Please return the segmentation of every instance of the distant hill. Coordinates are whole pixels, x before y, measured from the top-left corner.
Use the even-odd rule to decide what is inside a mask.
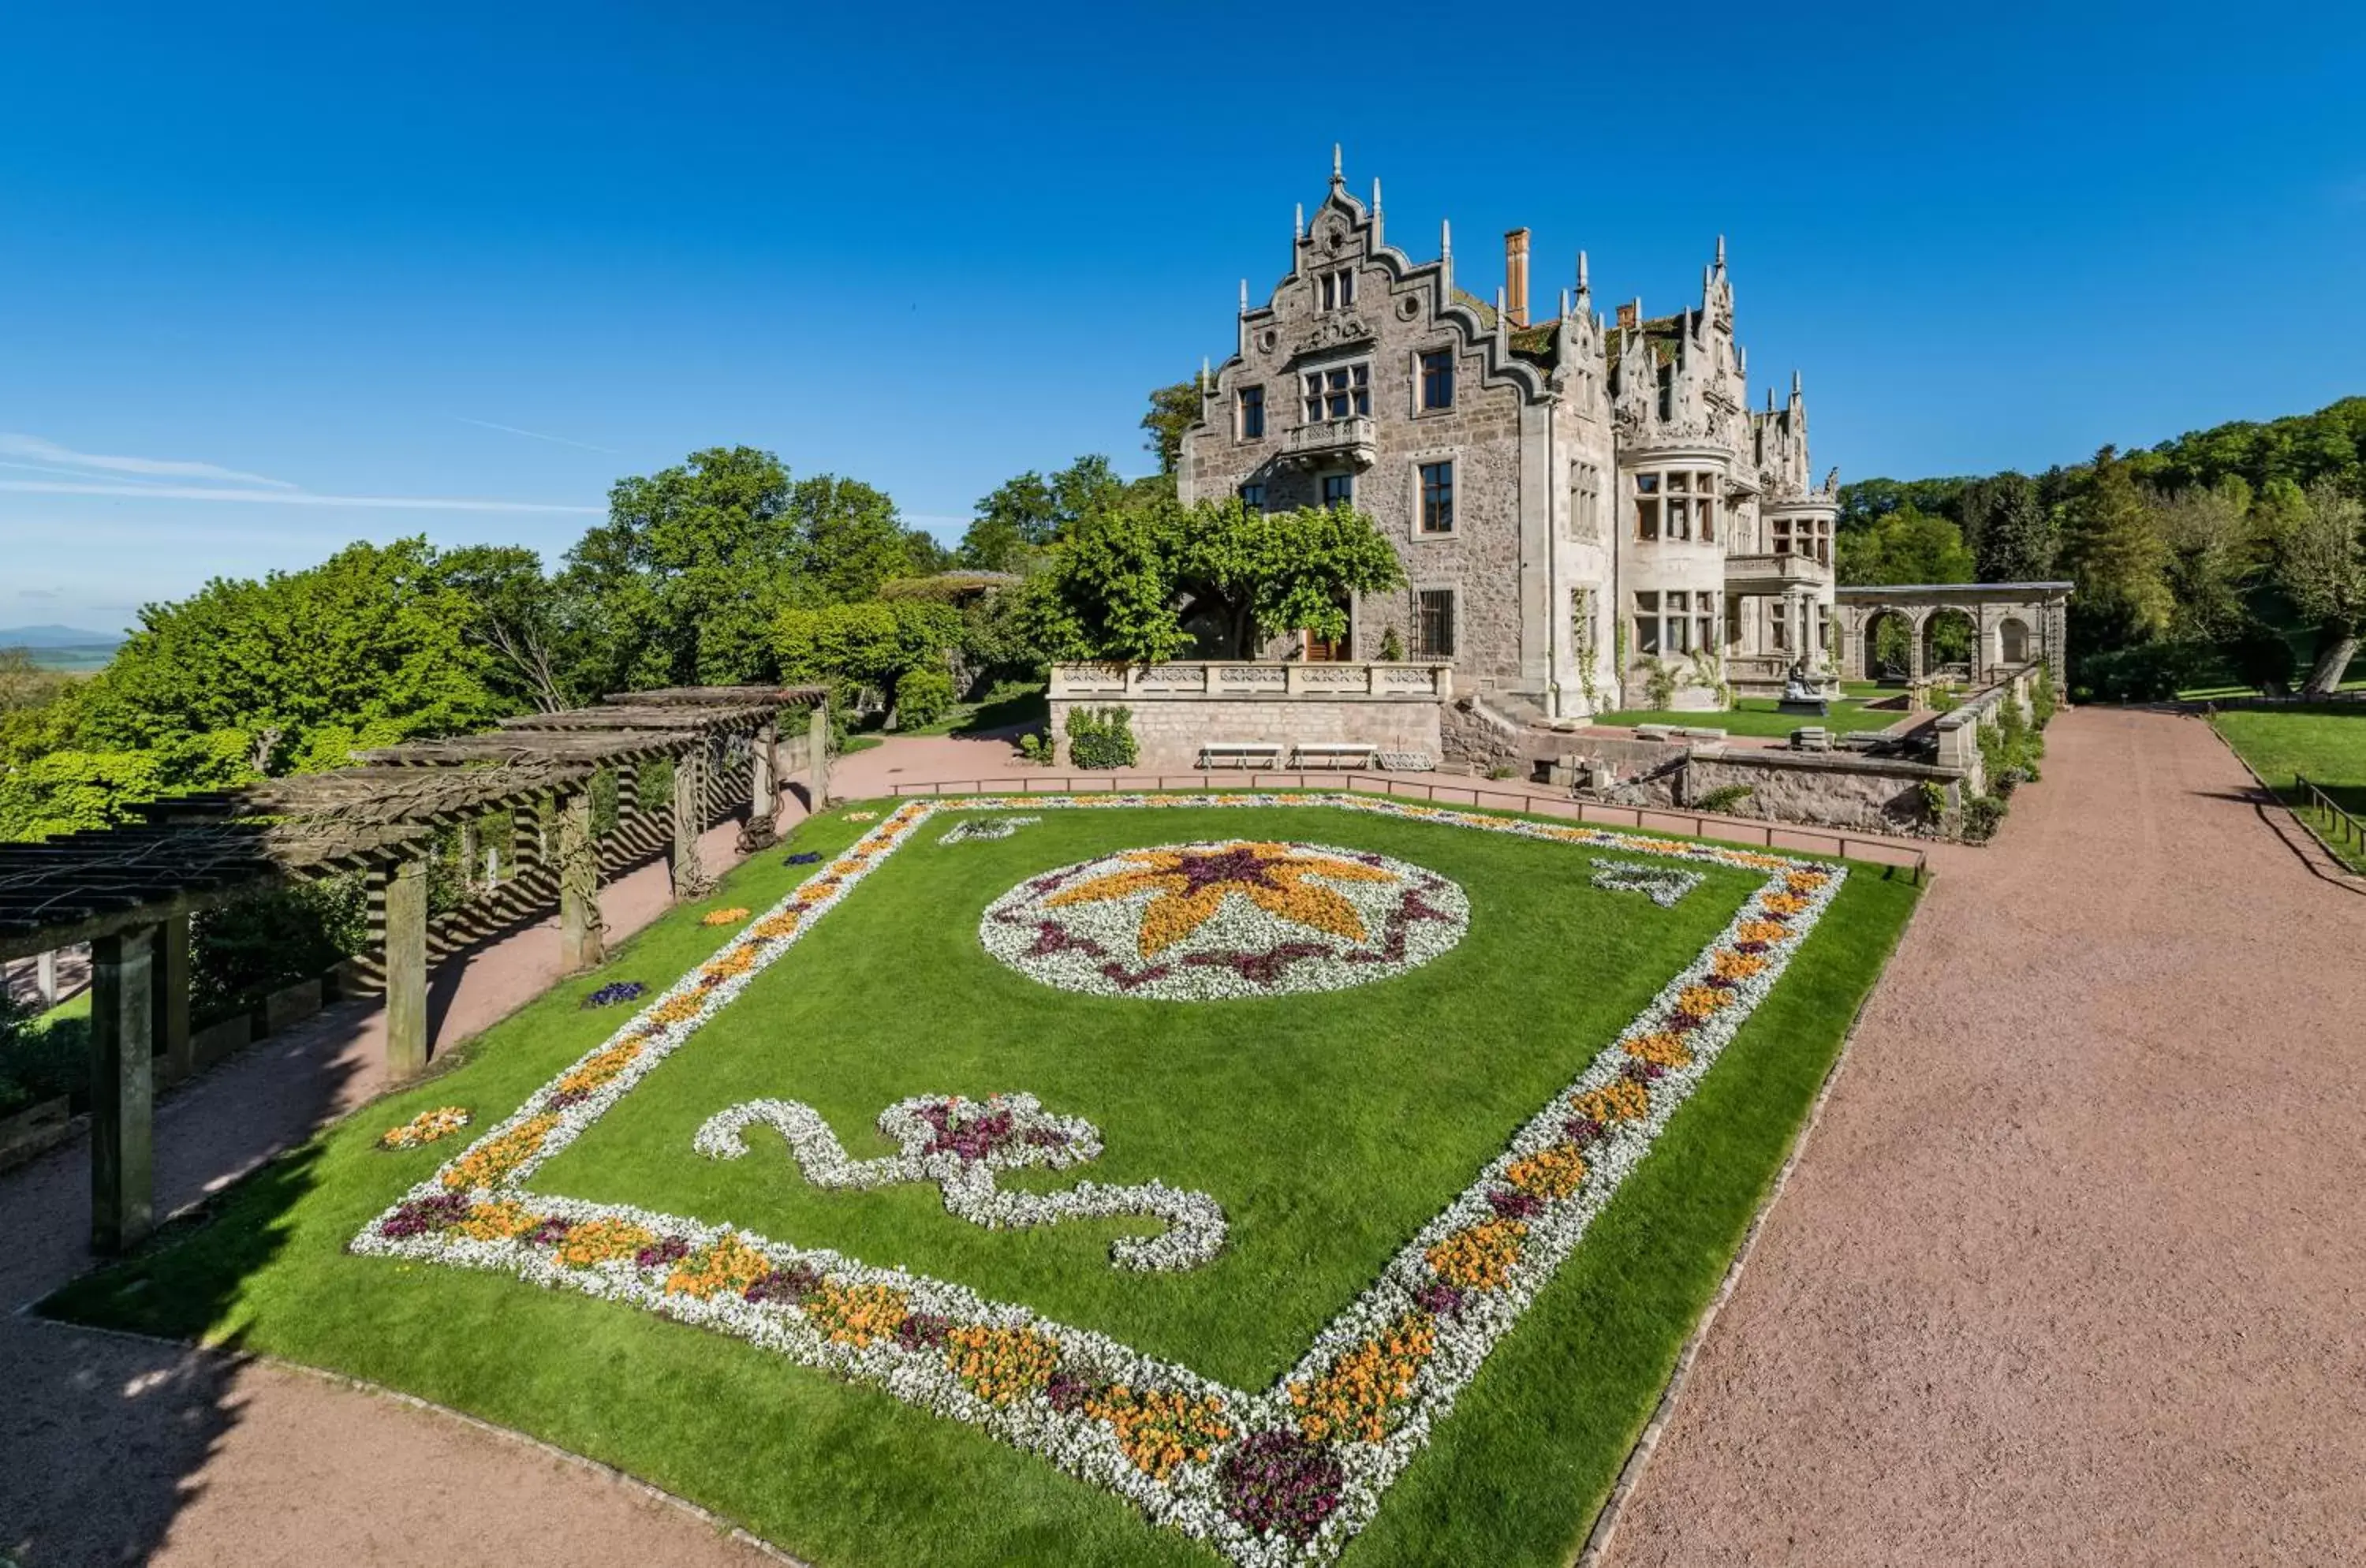
[[[0,648],[17,647],[31,649],[114,649],[124,640],[122,635],[97,632],[52,624],[13,627],[0,627]]]

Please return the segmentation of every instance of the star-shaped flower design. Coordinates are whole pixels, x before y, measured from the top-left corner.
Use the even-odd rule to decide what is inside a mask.
[[[1121,899],[1149,890],[1158,894],[1143,910],[1138,934],[1139,954],[1147,959],[1192,934],[1218,912],[1227,895],[1236,893],[1283,919],[1356,942],[1366,940],[1366,925],[1356,907],[1335,890],[1307,878],[1383,884],[1397,880],[1392,874],[1352,860],[1302,853],[1283,843],[1239,841],[1202,847],[1131,852],[1120,857],[1132,867],[1067,888],[1044,901],[1048,908]]]

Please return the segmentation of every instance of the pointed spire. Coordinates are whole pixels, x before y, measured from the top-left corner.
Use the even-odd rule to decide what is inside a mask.
[[[1560,299],[1559,314],[1560,320],[1565,321],[1571,317],[1571,291],[1565,288],[1560,292]]]
[[[1774,411],[1774,390],[1770,385],[1765,390],[1765,412],[1771,415]]]
[[[1242,314],[1245,314],[1249,307],[1248,281],[1245,277],[1240,280],[1239,290],[1239,310]]]
[[[1302,201],[1294,206],[1294,241],[1303,239],[1305,229]]]
[[[1382,207],[1381,193],[1381,182],[1379,176],[1375,176],[1372,184],[1371,212],[1376,217],[1380,215]]]
[[[1795,369],[1792,379],[1791,396],[1794,400],[1799,400],[1803,395],[1801,374],[1798,370]]]
[[[1344,186],[1343,161],[1342,144],[1335,141],[1331,178],[1331,183],[1335,188]]]
[[[1449,260],[1452,254],[1450,220],[1441,219],[1441,258]]]
[[[1726,265],[1726,240],[1724,235],[1720,234],[1717,238],[1716,252],[1716,266],[1721,270]]]
[[[1209,357],[1204,355],[1199,375],[1200,389],[1203,395],[1208,391],[1211,375],[1211,368]]]
[[[1590,288],[1588,269],[1588,258],[1586,251],[1581,249],[1578,255],[1577,273],[1577,292],[1581,299],[1590,297]]]

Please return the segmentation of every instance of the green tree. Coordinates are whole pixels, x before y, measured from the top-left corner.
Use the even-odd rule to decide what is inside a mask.
[[[1171,478],[1177,472],[1183,438],[1188,429],[1200,418],[1202,400],[1196,378],[1153,389],[1149,396],[1149,407],[1139,425],[1146,433],[1145,448],[1157,455],[1160,475]]]
[[[1962,503],[1966,514],[1965,536],[1975,555],[1975,581],[1991,582],[2046,581],[2054,569],[2056,544],[2054,518],[2040,495],[2037,484],[2022,473],[2007,471],[1967,486]]]
[[[1123,502],[1128,490],[1105,456],[1086,456],[1047,478],[1032,470],[1008,480],[978,502],[975,516],[956,554],[957,564],[973,570],[1024,573],[1051,542],[1086,513]]]
[[[2339,687],[2366,627],[2366,507],[2322,479],[2308,488],[2304,509],[2280,537],[2271,570],[2276,581],[2298,609],[2319,627],[2318,650],[2304,689],[2308,695],[2325,695]]]
[[[91,685],[81,705],[76,743],[86,750],[157,750],[191,738],[239,731],[248,737],[248,765],[264,774],[343,762],[337,739],[365,737],[379,742],[475,728],[500,710],[485,679],[490,656],[468,637],[473,607],[442,579],[426,540],[411,537],[384,547],[357,542],[314,568],[255,581],[216,579],[188,600],[142,608],[140,627]]]
[[[1955,523],[1908,504],[1885,513],[1868,526],[1838,536],[1838,581],[1844,585],[1891,585],[1969,582],[1976,580],[1976,563]]]
[[[1404,581],[1394,549],[1365,516],[1346,507],[1269,513],[1252,512],[1234,498],[1186,507],[1166,496],[1154,495],[1086,516],[1053,546],[1048,570],[1028,586],[1034,638],[1051,657],[1150,663],[1176,657],[1194,646],[1194,626],[1207,628],[1216,657],[1253,655],[1266,637],[1301,629],[1333,637],[1346,632],[1348,594],[1392,590]]]
[[[2165,552],[2164,574],[2171,604],[2169,634],[2182,640],[2217,645],[2231,643],[2243,634],[2251,619],[2244,595],[2255,565],[2249,551],[2251,497],[2248,485],[2231,474],[2210,488],[2185,491],[2154,500],[2153,506]]]
[[[2173,606],[2166,573],[2168,552],[2155,511],[2136,483],[2130,465],[2108,446],[2101,449],[2066,514],[2061,562],[2077,587],[2070,609],[2090,648],[2116,648],[2157,637],[2168,628]]]
[[[870,692],[884,702],[896,702],[905,676],[918,671],[932,671],[947,676],[948,653],[961,643],[964,626],[960,610],[941,601],[914,596],[843,604],[786,607],[776,618],[772,629],[783,679],[839,683]]]
[[[590,694],[574,691],[566,678],[576,663],[566,607],[559,586],[545,576],[538,554],[518,547],[470,546],[445,551],[437,558],[438,575],[470,608],[467,635],[488,654],[487,682],[510,705],[550,712],[575,705]]]

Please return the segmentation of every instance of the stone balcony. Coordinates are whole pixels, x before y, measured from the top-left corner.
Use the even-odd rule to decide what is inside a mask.
[[[1452,666],[1444,663],[1242,661],[1177,661],[1153,665],[1053,664],[1048,694],[1053,701],[1123,702],[1170,700],[1282,700],[1313,698],[1324,700],[1442,702],[1452,695]]]
[[[1283,455],[1286,461],[1307,466],[1328,465],[1345,461],[1358,469],[1369,468],[1377,459],[1377,425],[1369,416],[1305,423],[1289,432]]]
[[[1727,556],[1724,570],[1725,591],[1729,594],[1778,596],[1788,593],[1817,591],[1829,587],[1833,581],[1832,569],[1810,556],[1794,553],[1778,554],[1734,554]]]

